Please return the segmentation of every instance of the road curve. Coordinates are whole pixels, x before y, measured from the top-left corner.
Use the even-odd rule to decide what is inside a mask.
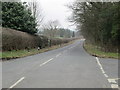
[[[108,82],[108,77],[105,77],[105,73],[102,72],[100,68],[100,66],[96,59],[96,57],[94,57],[88,54],[83,48],[83,44],[84,40],[79,40],[74,43],[65,47],[50,51],[35,55],[26,57],[24,58],[16,59],[8,61],[3,62],[2,65],[2,74],[3,76],[2,81],[3,79],[2,86],[4,88],[111,88],[111,85],[109,81]],[[102,65],[103,63],[102,61],[102,63],[100,62]]]

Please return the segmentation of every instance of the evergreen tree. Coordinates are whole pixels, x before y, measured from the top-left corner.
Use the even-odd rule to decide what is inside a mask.
[[[26,3],[16,2],[2,2],[2,26],[7,28],[11,28],[17,30],[25,32],[32,34],[36,33],[37,31],[36,26],[38,25],[35,23],[35,19],[32,15],[31,11],[28,9],[27,10],[27,6]]]

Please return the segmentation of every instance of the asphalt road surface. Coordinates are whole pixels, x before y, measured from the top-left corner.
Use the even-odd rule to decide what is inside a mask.
[[[99,58],[89,55],[83,48],[83,44],[84,40],[79,40],[74,43],[65,47],[50,51],[35,55],[26,57],[24,58],[16,59],[8,61],[4,61],[2,64],[2,76],[3,74],[2,81],[2,87],[5,88],[118,88],[118,79],[119,81],[118,74],[118,60],[116,59],[107,59]]]

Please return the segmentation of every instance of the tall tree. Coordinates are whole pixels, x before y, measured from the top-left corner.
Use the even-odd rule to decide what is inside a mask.
[[[54,21],[50,20],[52,21],[48,21],[48,23],[43,25],[43,28],[46,35],[47,33],[48,37],[53,38],[54,38],[56,34],[58,29],[60,26],[60,25],[59,21],[55,20]]]
[[[35,19],[32,15],[31,11],[27,9],[27,8],[25,4],[26,4],[24,1],[23,5],[21,2],[2,2],[2,26],[8,28],[10,28],[25,32],[32,34],[36,33],[37,31],[37,27],[36,29],[37,23],[36,25]]]
[[[73,30],[72,37],[75,37],[75,32]]]
[[[40,26],[41,26],[44,19],[42,8],[40,7],[40,3],[35,0],[31,0],[31,2],[28,2],[28,6],[29,8],[32,12],[32,14],[36,21],[38,29]]]
[[[87,42],[94,44],[102,48],[102,50],[107,51],[117,51],[117,47],[119,46],[117,42],[118,42],[118,38],[120,35],[119,29],[120,21],[120,6],[120,2],[81,2],[78,0],[75,1],[73,5],[69,6],[73,12],[72,21],[76,23],[78,29],[82,31],[81,32],[84,36],[85,37]]]

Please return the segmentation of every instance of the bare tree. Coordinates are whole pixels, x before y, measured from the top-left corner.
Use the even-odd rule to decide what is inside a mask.
[[[42,8],[41,10],[40,3],[38,2],[35,1],[37,0],[33,0],[30,2],[28,2],[28,6],[30,10],[31,10],[33,15],[36,20],[36,22],[38,26],[39,27],[40,27],[42,23],[44,18]]]
[[[55,37],[56,33],[57,33],[58,29],[60,26],[60,24],[58,20],[53,20],[55,21],[50,21],[46,24],[43,25],[44,33],[45,35],[51,38]]]

